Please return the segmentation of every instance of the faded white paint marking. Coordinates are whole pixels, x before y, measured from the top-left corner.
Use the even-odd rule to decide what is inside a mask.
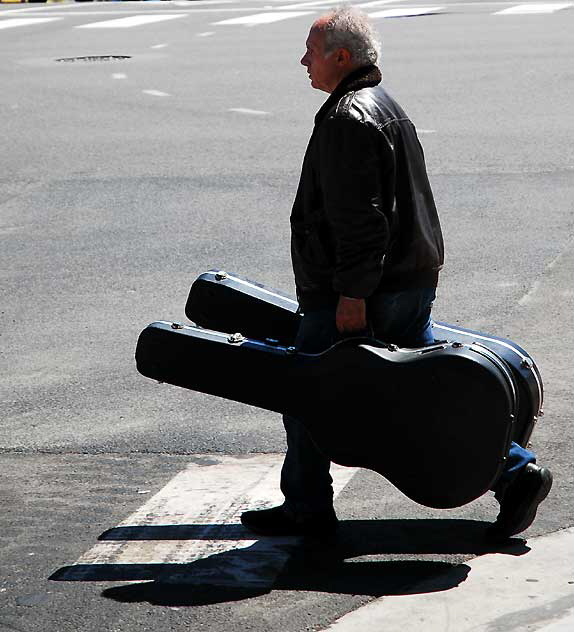
[[[329,5],[336,4],[340,4],[340,0],[310,0],[305,2],[298,2],[294,4],[289,4],[281,6],[276,7],[276,9],[287,9],[289,10],[297,8],[311,8]]]
[[[432,134],[436,133],[436,130],[430,129],[420,129],[416,128],[417,134]]]
[[[67,16],[73,15],[76,16],[112,15],[117,16],[119,11],[101,10],[93,10],[87,11],[81,10],[77,10],[79,5],[70,4],[72,5],[54,4],[51,9],[57,9],[49,12],[52,15],[59,15],[61,10],[65,9],[67,7],[75,8],[75,11],[66,11],[61,14]],[[33,15],[40,13],[44,13],[49,7],[45,7],[43,8],[36,8],[23,9],[22,11],[28,14]],[[142,10],[121,10],[122,15],[131,14],[141,14]],[[0,16],[4,16],[9,13],[14,13],[11,11],[3,11]]]
[[[215,34],[215,32],[212,31],[199,33],[198,32],[197,37],[207,37],[211,36]]]
[[[9,14],[20,13],[27,13],[27,14],[39,12],[43,13],[48,12],[52,13],[61,9],[77,8],[77,5],[72,4],[64,5],[56,4],[48,5],[41,7],[31,7],[16,9],[12,9],[6,10],[1,13],[2,16],[5,16]]]
[[[228,4],[232,4],[237,0],[194,0],[194,5],[204,6],[211,5]],[[175,6],[189,7],[189,0],[182,0],[180,1],[176,0],[171,3]]]
[[[436,7],[409,7],[386,10],[369,14],[370,18],[385,18],[408,17],[412,17],[436,13],[445,8],[442,6],[438,6]]]
[[[366,8],[381,6],[389,4],[395,4],[404,0],[373,0],[375,1],[370,1],[358,4],[353,6],[365,9]]]
[[[254,587],[270,587],[299,541],[296,537],[258,539],[240,524],[240,515],[244,510],[261,509],[280,504],[283,500],[279,485],[283,454],[262,454],[246,456],[207,455],[199,458],[176,476],[159,492],[115,528],[104,533],[98,543],[57,578],[64,581],[102,579],[101,571],[113,566],[123,572],[124,579],[153,579],[161,573],[162,581],[191,584]],[[333,465],[331,471],[335,496],[341,491],[357,470]],[[192,565],[201,559],[202,564]],[[162,570],[160,565],[170,565]]]
[[[541,280],[536,280],[532,285],[528,292],[520,299],[519,298],[518,304],[522,306],[531,302],[534,296],[537,292],[541,284]],[[544,272],[550,272],[557,264],[562,258],[568,249],[559,254],[545,266]]]
[[[142,90],[142,93],[152,96],[161,97],[167,97],[172,96],[169,94],[161,91],[155,90],[149,89],[151,90]]]
[[[140,15],[125,17],[117,19],[91,23],[76,26],[75,28],[84,28],[88,29],[101,28],[130,28],[149,24],[157,22],[176,19],[186,17],[185,14],[166,14],[162,15]]]
[[[253,26],[261,24],[266,24],[292,18],[300,17],[311,14],[313,12],[303,12],[292,11],[288,12],[277,12],[263,13],[252,15],[233,18],[213,23],[216,25],[236,25]]]
[[[112,76],[113,79],[119,80],[126,79],[127,77],[127,75],[123,73],[113,73]]]
[[[573,6],[573,3],[532,3],[528,4],[521,4],[496,12],[495,15],[506,15],[529,14],[551,13],[565,9]]]
[[[162,49],[168,46],[169,45],[165,43],[161,43],[163,44],[159,44],[153,45],[149,48],[154,49]]]
[[[519,298],[518,304],[522,306],[527,304],[530,302],[540,286],[540,281],[535,281],[528,292],[520,299]]]
[[[232,112],[234,112],[243,114],[254,115],[268,115],[269,113],[270,112],[264,111],[245,108],[231,108],[227,111]]]
[[[10,18],[0,21],[0,29],[5,29],[40,24],[62,19],[57,17],[52,17],[48,18]]]

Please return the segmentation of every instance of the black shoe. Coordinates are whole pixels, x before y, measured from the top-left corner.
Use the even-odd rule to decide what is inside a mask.
[[[338,528],[338,521],[334,509],[311,514],[297,515],[282,506],[267,509],[247,511],[241,515],[241,522],[247,528],[257,534],[271,536],[310,536],[315,537],[332,536]]]
[[[552,486],[553,478],[550,470],[531,463],[524,467],[522,471],[506,490],[500,500],[501,509],[496,521],[488,530],[488,538],[497,540],[509,538],[527,529],[534,521],[539,504],[546,498]]]

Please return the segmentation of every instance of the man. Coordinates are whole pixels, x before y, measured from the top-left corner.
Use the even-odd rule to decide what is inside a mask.
[[[365,15],[352,8],[342,8],[321,17],[312,25],[301,62],[307,69],[312,87],[331,94],[315,117],[315,125],[303,162],[301,177],[291,216],[293,266],[300,308],[304,314],[295,345],[304,352],[318,353],[343,337],[368,333],[379,339],[405,347],[419,347],[433,342],[430,312],[443,260],[443,242],[439,221],[428,179],[422,150],[413,123],[381,85],[382,75],[377,66],[378,46],[372,26]],[[328,459],[319,452],[298,420],[286,417],[287,451],[281,474],[281,488],[286,500],[281,507],[243,513],[241,522],[252,531],[266,535],[330,535],[337,528]],[[553,481],[549,470],[534,465],[535,455],[513,443],[506,469],[494,490],[502,508],[490,535],[504,539],[527,528],[534,519],[538,505],[546,497]]]

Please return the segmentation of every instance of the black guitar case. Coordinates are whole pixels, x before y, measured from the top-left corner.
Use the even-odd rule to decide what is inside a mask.
[[[227,332],[240,332],[247,337],[274,342],[287,347],[292,345],[301,319],[296,300],[281,292],[236,275],[217,270],[210,270],[197,278],[191,287],[185,309],[186,316],[197,325]],[[542,414],[543,386],[538,368],[526,351],[510,340],[471,330],[443,322],[434,322],[433,327],[436,340],[471,345],[480,345],[486,347],[500,358],[512,375],[517,393],[516,422],[513,427],[513,440],[526,448],[536,422]]]
[[[182,324],[163,321],[152,323],[140,334],[136,351],[137,370],[149,378],[297,417],[304,423],[316,445],[333,463],[369,468],[383,475],[414,501],[434,508],[452,508],[468,503],[486,492],[501,473],[513,434],[516,396],[513,379],[505,364],[487,347],[475,344],[443,343],[415,350],[401,349],[369,339],[346,339],[321,354],[304,354],[275,341],[263,341]],[[231,311],[229,302],[223,301],[225,311]],[[212,313],[219,313],[213,304]]]

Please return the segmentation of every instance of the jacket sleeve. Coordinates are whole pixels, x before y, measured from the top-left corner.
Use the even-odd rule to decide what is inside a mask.
[[[332,288],[341,295],[358,298],[365,298],[374,292],[381,278],[384,259],[389,243],[389,225],[382,208],[382,182],[390,179],[384,177],[385,171],[394,169],[392,151],[381,142],[381,134],[372,126],[351,118],[335,117],[323,121],[319,137],[319,175],[326,217],[334,239],[336,263]]]

